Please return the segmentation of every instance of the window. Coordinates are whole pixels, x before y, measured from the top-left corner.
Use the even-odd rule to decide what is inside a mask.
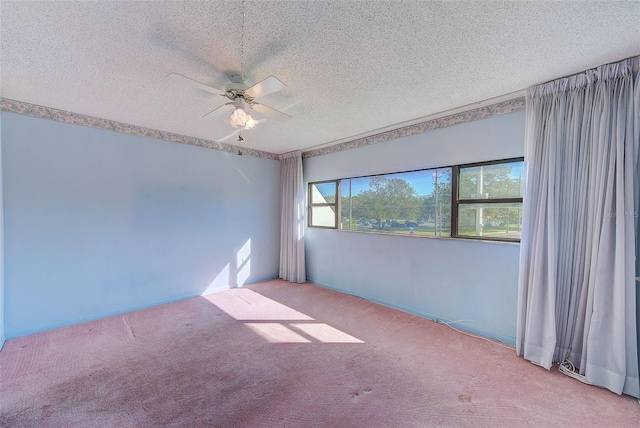
[[[506,160],[453,167],[457,172],[457,197],[454,202],[456,219],[452,236],[474,238],[502,240],[520,240],[522,224],[523,158]]]
[[[341,201],[340,229],[382,233],[440,236],[450,236],[451,178],[452,168],[442,168],[340,180]]]
[[[329,228],[337,228],[337,216],[338,210],[337,206],[338,182],[337,180],[314,183],[309,183],[309,226]]]
[[[521,232],[522,212],[523,158],[380,175],[309,183],[309,226],[374,233],[519,241]]]

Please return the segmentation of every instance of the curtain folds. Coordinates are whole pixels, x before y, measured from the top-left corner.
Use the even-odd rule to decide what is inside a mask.
[[[302,158],[300,151],[288,153],[280,156],[281,168],[281,224],[280,257],[279,277],[290,282],[302,283],[306,282],[304,241],[305,192],[303,179]]]
[[[617,392],[639,397],[636,309],[636,249],[638,210],[638,155],[640,140],[640,56],[530,88],[526,92],[525,174],[526,180],[521,247],[516,341],[518,354],[549,369],[553,362],[572,361],[589,382]]]

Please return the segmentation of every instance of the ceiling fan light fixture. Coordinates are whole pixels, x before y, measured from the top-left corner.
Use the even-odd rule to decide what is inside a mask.
[[[242,128],[246,130],[253,128],[257,123],[248,112],[245,111],[243,107],[236,107],[229,117],[224,121],[229,124],[234,128]]]

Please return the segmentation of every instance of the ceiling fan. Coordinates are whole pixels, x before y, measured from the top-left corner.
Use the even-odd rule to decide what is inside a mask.
[[[274,76],[270,76],[258,83],[250,87],[245,83],[242,74],[234,74],[230,76],[230,82],[223,91],[177,73],[171,73],[165,77],[173,80],[178,81],[208,92],[226,97],[231,101],[219,107],[204,115],[203,117],[210,117],[213,113],[222,108],[228,108],[230,105],[233,109],[231,114],[225,121],[230,124],[233,128],[239,128],[247,130],[255,126],[257,122],[251,115],[252,112],[256,112],[260,115],[283,122],[289,120],[292,116],[254,101],[258,98],[285,89],[286,85]]]

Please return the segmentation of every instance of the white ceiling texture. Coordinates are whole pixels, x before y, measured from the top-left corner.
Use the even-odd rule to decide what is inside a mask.
[[[202,119],[203,115],[229,101],[225,98],[166,78],[169,73],[176,72],[223,90],[230,74],[243,71],[249,86],[273,74],[288,86],[283,90],[260,98],[260,102],[293,116],[287,123],[267,119],[243,134],[242,146],[278,154],[300,149],[305,150],[347,141],[455,109],[521,91],[528,86],[640,54],[640,1],[335,1],[245,1],[243,34],[243,1],[57,1],[35,2],[0,0],[0,97],[228,144],[237,144],[237,131],[223,121],[228,113]]]

